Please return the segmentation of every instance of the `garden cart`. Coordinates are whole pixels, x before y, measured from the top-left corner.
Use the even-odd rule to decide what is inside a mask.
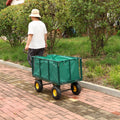
[[[82,59],[77,57],[72,57],[56,55],[47,55],[46,57],[40,56],[33,56],[32,59],[32,76],[36,78],[35,83],[35,89],[37,92],[41,92],[43,89],[43,87],[44,85],[53,84],[52,93],[53,98],[56,99],[60,99],[61,95],[61,92],[60,86],[64,84],[71,83],[71,88],[69,90],[72,90],[73,94],[78,95],[81,91],[81,87],[78,82],[82,80]],[[43,84],[43,80],[48,82],[47,84]],[[69,89],[65,90],[63,91],[67,91]]]

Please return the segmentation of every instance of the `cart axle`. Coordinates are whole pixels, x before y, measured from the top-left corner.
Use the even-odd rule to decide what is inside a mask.
[[[67,90],[63,90],[60,92],[65,92],[70,90],[72,89],[65,89]]]

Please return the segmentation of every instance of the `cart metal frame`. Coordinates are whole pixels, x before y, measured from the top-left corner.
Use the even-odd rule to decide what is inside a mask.
[[[72,81],[74,80],[71,80],[71,67],[70,62],[71,60],[56,61],[54,60],[47,60],[48,61],[48,79],[44,79],[44,78],[36,76],[33,75],[33,77],[37,78],[38,80],[35,81],[35,88],[37,92],[41,92],[42,90],[37,89],[38,87],[36,89],[36,85],[37,83],[37,87],[39,83],[39,88],[40,88],[42,89],[44,85],[54,84],[53,85],[52,93],[53,91],[54,92],[56,90],[55,96],[53,92],[53,94],[53,98],[56,99],[60,99],[61,93],[62,92],[68,91],[68,90],[72,90],[73,93],[77,95],[81,92],[81,87],[78,82],[79,81],[81,81],[83,77],[82,74],[82,58],[79,58],[77,57],[79,61],[79,73],[80,79],[76,80]],[[60,79],[60,73],[59,64],[62,62],[66,62],[64,61],[69,61],[69,67],[70,77],[70,81],[66,83],[63,83],[61,84]],[[57,63],[57,67],[58,79],[58,84],[51,82],[50,81],[50,73],[49,69],[50,65],[50,61]],[[69,84],[67,83],[71,83],[71,89],[62,90],[62,91],[60,89],[60,85],[61,85],[65,84]],[[32,74],[34,71],[34,55],[32,58]],[[41,65],[41,64],[40,60],[44,60],[46,61],[46,59],[43,58],[39,58],[39,66]],[[45,81],[49,82],[48,83],[42,84],[42,80]],[[41,68],[39,67],[39,71],[40,73],[39,73],[41,77],[41,74]],[[76,88],[77,92],[75,92],[74,88],[75,90]],[[77,58],[75,57],[74,57],[72,58]]]

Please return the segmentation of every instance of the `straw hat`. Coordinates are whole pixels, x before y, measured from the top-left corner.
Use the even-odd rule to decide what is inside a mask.
[[[31,17],[40,17],[41,19],[40,13],[39,15],[39,10],[38,9],[34,9],[31,11],[31,15],[28,16]]]

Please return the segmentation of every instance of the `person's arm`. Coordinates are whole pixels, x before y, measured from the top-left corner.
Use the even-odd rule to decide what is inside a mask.
[[[28,37],[27,42],[25,48],[25,50],[28,50],[29,48],[29,46],[33,36],[33,34],[29,34]]]
[[[45,48],[47,48],[47,32],[45,35]]]

